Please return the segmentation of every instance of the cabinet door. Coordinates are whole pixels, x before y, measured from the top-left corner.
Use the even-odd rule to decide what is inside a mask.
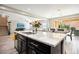
[[[17,49],[18,53],[21,53],[21,39],[18,38],[17,43]]]
[[[27,41],[26,37],[23,36],[19,34],[16,35],[17,44],[15,44],[16,46],[16,48],[19,54],[26,54],[27,52]]]
[[[21,44],[21,54],[26,54],[27,46],[26,45],[26,41],[23,41],[22,39]]]
[[[15,48],[18,52],[19,54],[21,51],[21,40],[18,35],[19,34],[15,34],[15,38],[14,45]]]

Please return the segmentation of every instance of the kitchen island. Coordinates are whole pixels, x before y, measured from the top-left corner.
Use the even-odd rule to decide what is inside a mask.
[[[23,43],[20,43],[17,41],[17,44],[14,45],[17,46],[18,48],[17,48],[17,52],[19,50],[19,53],[22,53],[22,50],[24,48],[24,49],[26,52],[25,53],[29,54],[30,52],[29,51],[31,51],[31,53],[38,53],[38,54],[60,54],[63,53],[63,42],[66,36],[68,35],[63,33],[54,33],[54,32],[43,32],[43,31],[38,31],[37,33],[33,33],[28,31],[15,31],[15,34],[16,34],[16,40],[15,41],[18,40],[18,37],[20,41],[25,40]],[[18,45],[22,45],[18,47]],[[29,48],[29,46],[31,47]],[[35,48],[33,46],[35,46]],[[19,50],[20,48],[21,50]],[[33,50],[35,50],[33,51]],[[45,50],[47,50],[45,51]],[[38,52],[38,51],[40,51]],[[24,43],[25,42],[25,43]],[[25,46],[24,45],[25,45]],[[24,46],[24,47],[23,46]],[[23,48],[22,47],[23,47]],[[36,50],[37,49],[37,50]],[[40,52],[41,51],[41,52]]]

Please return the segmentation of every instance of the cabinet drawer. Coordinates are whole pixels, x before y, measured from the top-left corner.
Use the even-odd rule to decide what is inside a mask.
[[[50,53],[51,49],[51,47],[47,45],[37,41],[30,39],[28,43],[29,46],[33,47],[42,52],[46,53]]]
[[[19,34],[18,33],[17,37],[22,40],[26,41],[26,37]]]

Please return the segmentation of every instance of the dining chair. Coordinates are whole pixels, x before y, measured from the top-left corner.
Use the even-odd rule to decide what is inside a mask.
[[[51,28],[50,31],[55,32],[55,28]]]
[[[72,42],[72,37],[73,31],[71,30],[68,34],[68,37],[69,35]]]

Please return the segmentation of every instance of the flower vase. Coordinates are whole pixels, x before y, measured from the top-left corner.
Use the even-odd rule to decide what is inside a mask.
[[[33,33],[37,33],[37,28],[34,28],[33,31]]]
[[[35,32],[37,33],[37,28],[35,28]]]

